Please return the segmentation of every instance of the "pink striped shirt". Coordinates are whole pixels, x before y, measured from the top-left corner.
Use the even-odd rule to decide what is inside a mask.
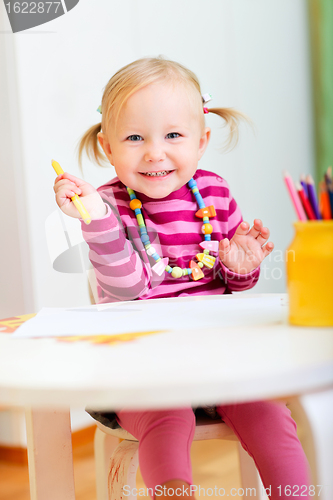
[[[130,199],[125,187],[117,177],[98,189],[108,208],[107,214],[101,219],[93,220],[89,226],[82,223],[83,236],[89,246],[89,257],[95,271],[98,285],[98,295],[100,303],[108,302],[192,295],[223,294],[248,289],[254,286],[259,277],[259,267],[246,275],[236,274],[227,269],[217,258],[213,269],[203,267],[204,277],[196,282],[187,276],[176,278],[165,272],[161,277],[155,275],[150,268],[156,263],[153,258],[148,256],[141,241],[139,227],[134,213],[129,206]],[[202,252],[198,244],[205,238],[201,232],[202,220],[194,215],[198,208],[194,195],[186,185],[162,199],[152,199],[140,193],[136,193],[142,204],[142,210],[151,244],[162,259],[168,257],[170,267],[188,268],[190,260],[195,259],[196,254]],[[194,177],[206,206],[213,205],[217,215],[209,220],[213,227],[212,240],[220,241],[226,237],[231,239],[242,219],[240,210],[231,195],[227,182],[214,173],[202,170],[197,170]]]

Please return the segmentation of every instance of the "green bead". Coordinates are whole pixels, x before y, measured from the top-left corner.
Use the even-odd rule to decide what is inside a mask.
[[[209,255],[209,250],[208,249],[204,249],[203,252],[204,254]]]
[[[199,189],[196,187],[192,189],[193,194],[194,193],[199,192]]]
[[[172,269],[171,268],[168,264],[165,269],[166,272],[168,272]]]
[[[202,262],[198,262],[198,266],[201,268],[203,268],[204,264]]]
[[[178,278],[182,277],[183,273],[182,269],[179,267],[174,267],[171,274],[173,278]]]
[[[144,220],[142,214],[137,214],[137,221],[139,226],[145,226]]]

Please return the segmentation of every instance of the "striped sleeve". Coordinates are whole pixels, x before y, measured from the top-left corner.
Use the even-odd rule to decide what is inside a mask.
[[[146,253],[142,254],[133,248],[133,243],[126,238],[124,229],[120,221],[113,212],[107,203],[108,212],[102,219],[94,220],[88,226],[82,222],[82,228],[83,236],[89,247],[89,259],[94,269],[97,281],[99,302],[109,302],[133,300],[136,299],[147,292],[151,278],[151,269],[147,261]]]
[[[257,282],[259,278],[260,272],[260,267],[255,268],[254,270],[249,273],[245,274],[237,274],[230,270],[220,261],[221,271],[221,275],[227,286],[229,290],[234,292],[247,290],[252,288]]]

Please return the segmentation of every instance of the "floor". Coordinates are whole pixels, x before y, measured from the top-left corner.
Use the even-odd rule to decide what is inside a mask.
[[[195,442],[192,446],[192,458],[194,477],[194,484],[200,486],[206,491],[199,496],[204,500],[209,500],[209,498],[219,498],[220,496],[213,495],[209,488],[224,488],[226,495],[234,488],[241,488],[240,477],[238,467],[237,446],[236,442],[213,440],[215,441]],[[92,442],[77,447],[74,451],[74,465],[76,500],[96,500],[93,443]],[[0,462],[0,500],[30,500],[28,470],[27,466]],[[137,488],[145,488],[141,477],[138,472]],[[240,500],[241,496],[232,494],[233,499]],[[146,498],[141,495],[137,500]]]

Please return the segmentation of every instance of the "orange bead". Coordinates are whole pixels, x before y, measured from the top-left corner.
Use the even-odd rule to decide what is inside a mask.
[[[197,263],[192,260],[190,262],[190,268],[192,269],[192,273],[191,276],[194,281],[196,281],[204,277],[204,274],[201,270]]]
[[[216,216],[216,212],[214,206],[212,205],[209,206],[198,210],[195,215],[198,217],[202,218],[205,217],[214,217]]]
[[[211,234],[213,232],[213,228],[211,224],[207,223],[209,224],[203,224],[202,229],[202,233],[205,234]]]
[[[132,210],[139,209],[142,207],[142,204],[140,200],[135,198],[131,200],[129,205]]]

